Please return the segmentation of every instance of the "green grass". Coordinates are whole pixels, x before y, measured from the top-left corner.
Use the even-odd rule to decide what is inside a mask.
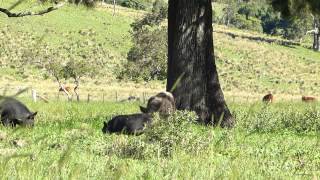
[[[308,179],[319,177],[320,155],[319,145],[320,113],[319,104],[306,104],[289,102],[274,104],[268,106],[258,103],[249,104],[245,103],[231,104],[231,109],[238,122],[234,129],[226,130],[198,125],[192,122],[194,115],[181,111],[165,122],[155,123],[151,129],[141,136],[135,136],[102,134],[101,129],[104,121],[115,115],[138,112],[138,103],[71,103],[57,102],[48,104],[34,103],[24,100],[31,109],[39,111],[36,125],[33,129],[21,128],[15,129],[0,127],[0,131],[6,133],[7,137],[0,141],[0,174],[1,178],[36,179],[141,179],[214,179],[218,178],[247,179]],[[27,144],[22,147],[15,147],[12,143],[16,139],[24,140]]]
[[[97,43],[103,44],[103,48],[107,49],[116,54],[114,55],[125,57],[128,50],[131,46],[131,40],[128,32],[130,28],[129,24],[133,22],[134,18],[117,16],[112,16],[112,11],[89,9],[82,6],[66,5],[60,9],[47,14],[43,16],[39,16],[19,18],[8,18],[1,14],[0,19],[0,27],[7,26],[12,31],[18,35],[20,33],[30,33],[34,36],[40,38],[44,36],[43,41],[54,47],[55,46],[63,44],[67,44],[73,41],[80,40],[85,40],[86,37],[81,35],[80,31],[87,31],[92,29]],[[36,9],[41,9],[40,4],[39,7]],[[18,9],[23,9],[23,6]],[[1,2],[0,6],[2,6]]]
[[[320,79],[317,75],[319,71],[320,59],[320,54],[309,49],[297,46],[289,47],[266,43],[253,41],[243,38],[236,38],[234,39],[224,34],[216,33],[215,36],[215,48],[216,56],[218,57],[217,62],[224,91],[240,92],[246,96],[249,94],[263,94],[270,91],[286,99],[285,96],[292,95],[299,97],[303,94],[312,94],[316,96],[319,94],[319,86],[317,85]],[[217,29],[221,28],[219,25]]]
[[[86,44],[93,44],[99,51],[90,53],[90,58],[102,59],[107,63],[101,70],[103,75],[84,79],[81,83],[80,93],[85,95],[89,93],[102,95],[100,90],[115,86],[114,90],[120,86],[116,77],[126,61],[126,54],[132,46],[129,24],[146,13],[117,6],[116,16],[112,16],[113,10],[108,6],[99,6],[95,9],[88,9],[82,6],[66,5],[65,7],[40,17],[8,18],[0,13],[0,42],[3,47],[0,51],[0,62],[8,65],[0,71],[2,77],[1,86],[8,84],[12,86],[19,86],[26,83],[30,84],[44,94],[55,96],[56,91],[51,87],[57,87],[53,78],[45,79],[46,72],[33,67],[25,67],[23,71],[10,66],[16,65],[18,61],[27,57],[34,59],[42,59],[36,53],[42,47],[43,43],[54,49],[65,57],[74,52],[86,52],[86,46],[80,46],[70,51],[59,47],[63,46],[68,47],[75,43]],[[303,95],[319,96],[320,87],[319,80],[320,54],[304,47],[287,47],[276,44],[254,41],[243,38],[232,38],[222,33],[214,33],[215,54],[218,58],[217,63],[221,82],[228,99],[234,98],[239,99],[259,99],[269,91],[275,94],[278,100],[283,99],[287,100],[298,99]],[[214,29],[220,32],[231,32],[235,34],[271,38],[263,34],[215,25]],[[16,12],[27,8],[32,10],[45,8],[50,5],[38,5],[32,6],[28,0],[15,9]],[[0,1],[0,7],[9,7],[13,1]],[[157,91],[165,88],[164,82],[155,82]],[[140,87],[147,89],[141,82]],[[221,9],[220,4],[215,7]],[[44,39],[39,43],[42,36]],[[136,91],[137,87],[131,90]]]

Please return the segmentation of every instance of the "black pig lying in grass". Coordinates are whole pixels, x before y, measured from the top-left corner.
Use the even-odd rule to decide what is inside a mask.
[[[148,101],[148,103],[146,108],[140,106],[140,110],[143,112],[139,114],[124,115],[120,115],[113,118],[108,122],[104,122],[104,126],[102,130],[104,133],[109,132],[109,133],[122,132],[128,134],[137,134],[135,135],[141,134],[146,127],[152,123],[152,114],[158,111],[161,117],[166,117],[170,115],[171,113],[175,111],[175,103],[174,98],[172,94],[168,92],[162,92],[155,95],[157,96],[152,96]]]
[[[152,116],[149,114],[143,114],[139,113],[141,114],[121,115],[117,116],[111,119],[108,123],[104,122],[104,126],[102,130],[104,134],[105,133],[109,132],[112,133],[117,132],[121,132],[127,134],[134,134],[138,135],[142,133],[143,131],[147,126],[149,124],[152,122]]]
[[[0,98],[0,109],[1,121],[4,126],[10,126],[15,127],[16,125],[29,126],[33,126],[34,124],[34,119],[37,114],[37,112],[32,113],[24,104],[17,100],[11,97],[4,97]]]

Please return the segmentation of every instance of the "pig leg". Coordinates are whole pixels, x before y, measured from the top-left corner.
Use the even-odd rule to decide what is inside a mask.
[[[12,123],[8,117],[4,116],[5,117],[1,116],[1,121],[4,126],[8,126],[12,125]]]

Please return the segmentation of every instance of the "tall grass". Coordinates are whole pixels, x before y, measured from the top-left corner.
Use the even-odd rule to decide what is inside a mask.
[[[237,120],[236,128],[229,130],[204,126],[195,123],[195,115],[187,112],[178,112],[166,120],[157,118],[153,124],[143,135],[137,136],[110,134],[102,134],[103,121],[110,119],[114,115],[138,112],[138,103],[74,103],[56,102],[47,104],[24,101],[31,109],[39,111],[35,128],[19,128],[15,129],[0,127],[0,131],[6,134],[5,138],[0,141],[0,176],[5,179],[9,178],[18,179],[139,179],[214,179],[218,178],[247,179],[308,179],[320,176],[320,159],[319,140],[320,110],[318,104],[287,103],[273,104],[268,106],[258,103],[247,104],[243,103],[231,104],[231,108]],[[22,140],[27,143],[20,148],[12,144],[13,140]]]

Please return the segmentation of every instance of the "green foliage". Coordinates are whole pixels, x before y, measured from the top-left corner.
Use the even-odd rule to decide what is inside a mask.
[[[241,3],[237,1],[229,0],[227,4],[223,7],[221,12],[219,13],[221,14],[214,13],[214,17],[213,18],[215,23],[223,24],[228,26],[232,26],[241,29],[251,30],[253,31],[262,32],[262,28],[261,23],[262,23],[259,17],[260,9],[264,8],[262,7],[264,6],[259,3],[255,2],[241,2]]]
[[[150,10],[148,9],[152,8],[152,2],[153,4],[154,0],[116,0],[115,3],[118,5],[125,7],[132,8],[138,10]],[[113,4],[114,2],[113,0],[105,0],[103,1],[109,4]]]
[[[312,24],[309,22],[312,20],[309,14],[304,11],[299,11],[300,17],[298,18],[285,18],[281,17],[279,13],[272,8],[272,6],[263,0],[259,1],[255,1],[241,2],[229,0],[225,6],[223,7],[221,12],[215,10],[214,17],[214,22],[225,25],[229,26],[233,26],[240,29],[244,29],[267,33],[267,34],[284,36],[282,37],[289,39],[298,40],[304,36],[308,29],[312,29]],[[295,7],[299,9],[301,8]]]
[[[269,0],[274,8],[279,11],[286,17],[288,17],[296,15],[303,15],[307,13],[305,12],[308,12],[316,14],[320,14],[320,2],[317,0],[273,0]]]
[[[242,29],[253,30],[251,31],[262,32],[263,30],[261,25],[261,21],[259,19],[252,17],[247,19],[245,16],[237,14],[231,21],[231,23],[237,28]]]
[[[166,156],[172,156],[176,150],[182,150],[192,154],[196,155],[200,153],[206,149],[211,144],[213,140],[211,131],[205,130],[200,127],[198,133],[203,134],[200,137],[194,133],[194,127],[196,123],[197,117],[195,113],[184,111],[178,111],[170,116],[166,119],[155,118],[155,121],[152,127],[146,131],[145,135],[149,143],[155,144],[159,144],[161,148],[160,154]]]
[[[96,3],[100,1],[101,0],[66,0],[70,3],[77,4],[77,5],[81,4],[86,6],[87,7],[95,7]],[[65,0],[41,0],[39,1],[44,3],[47,2],[54,3],[61,2],[65,2]]]
[[[144,5],[139,2],[132,0],[124,0],[119,4],[125,7],[136,9],[141,10],[145,10],[146,8]]]
[[[167,48],[167,30],[166,26],[162,26],[161,23],[166,18],[167,14],[167,4],[160,0],[154,1],[152,12],[147,14],[144,18],[135,22],[131,24],[132,28],[132,33],[134,46],[129,50],[127,57],[129,62],[125,65],[125,69],[117,76],[120,77],[126,76],[129,78],[135,80],[142,79],[146,81],[154,79],[162,80],[166,78],[166,70]]]
[[[64,74],[63,74],[65,79],[73,78],[74,80],[78,80],[82,77],[87,75],[91,75],[92,78],[94,74],[95,75],[96,72],[98,67],[92,66],[91,66],[87,64],[88,62],[84,60],[80,61],[74,60],[70,60],[72,61],[68,61],[66,65],[63,68],[63,70]]]
[[[121,76],[126,76],[133,80],[144,79],[142,80],[148,81],[154,79],[164,80],[166,77],[166,71],[167,63],[166,65],[167,53],[167,31],[166,27],[159,27],[153,28],[149,27],[147,28],[145,27],[139,31],[135,36],[135,47],[131,48],[128,54],[128,62],[125,66],[125,70],[122,72]]]

